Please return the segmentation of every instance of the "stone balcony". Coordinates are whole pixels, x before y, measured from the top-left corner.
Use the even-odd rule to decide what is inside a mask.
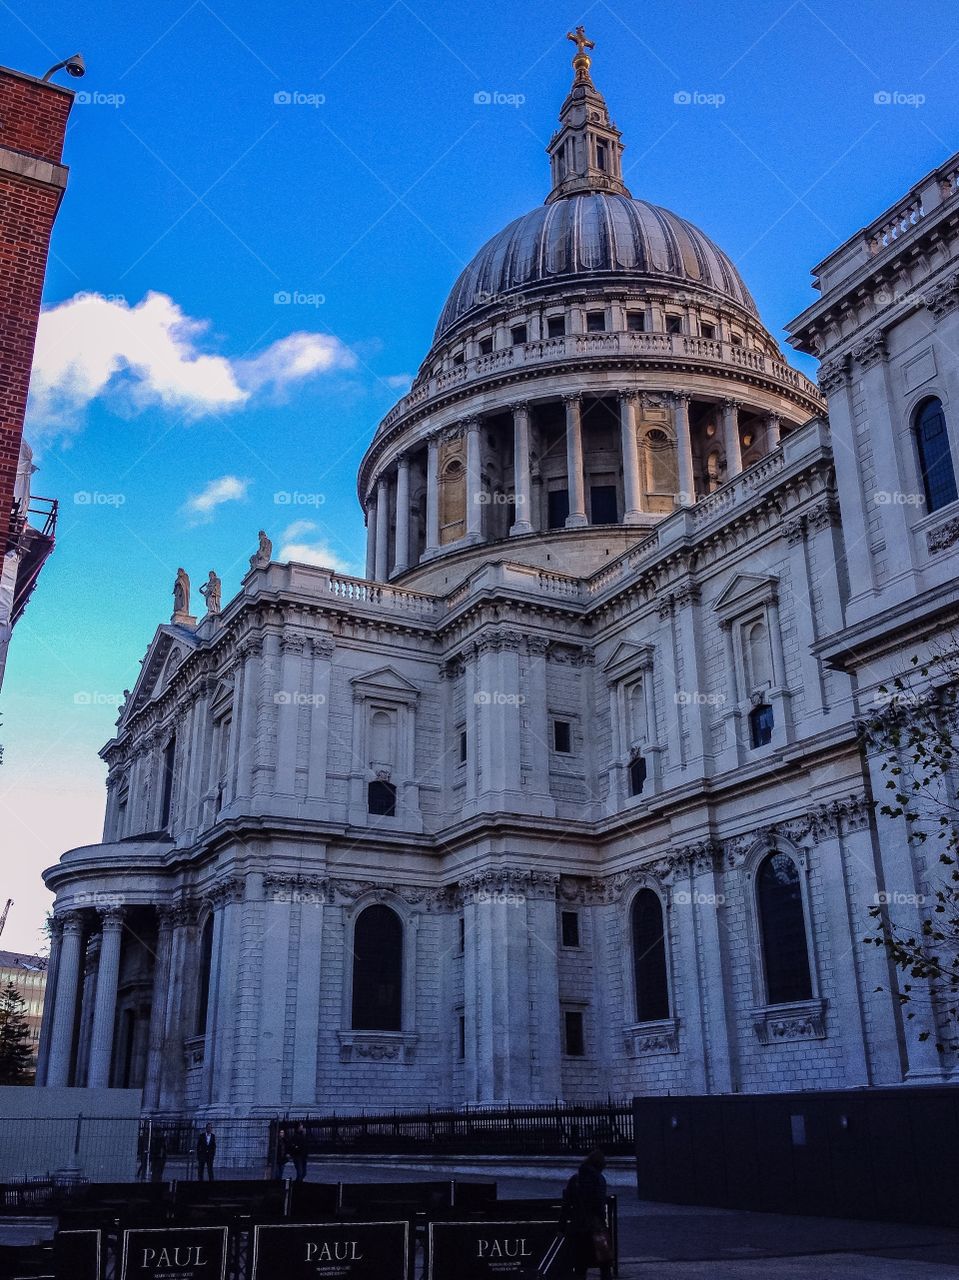
[[[377,433],[380,438],[428,404],[431,408],[446,397],[515,374],[582,371],[582,361],[634,360],[665,370],[684,366],[701,371],[756,378],[781,393],[810,402],[804,406],[812,414],[821,406],[821,396],[815,384],[784,361],[748,347],[706,338],[660,332],[621,331],[575,334],[537,340],[498,350],[418,381],[383,420]]]

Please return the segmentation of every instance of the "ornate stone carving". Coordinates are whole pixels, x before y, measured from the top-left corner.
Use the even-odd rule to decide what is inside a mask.
[[[528,653],[535,656],[543,656],[548,652],[551,642],[547,637],[536,635],[527,635],[526,640],[526,648]]]
[[[313,637],[310,641],[310,647],[314,657],[328,660],[332,658],[335,647],[335,643],[332,638],[325,636],[320,637]]]
[[[938,321],[947,314],[959,308],[959,272],[954,272],[933,288],[926,297],[926,305]]]
[[[764,1045],[780,1042],[825,1038],[825,1001],[815,1000],[795,1004],[762,1007],[752,1010],[753,1027],[759,1042]]]
[[[476,641],[476,649],[478,653],[506,651],[518,651],[522,646],[524,636],[522,632],[505,628],[489,629],[481,634]]]
[[[196,924],[200,913],[201,904],[197,899],[189,898],[177,902],[169,911],[171,922],[174,928],[190,927]]]
[[[806,512],[806,518],[809,530],[814,533],[826,528],[841,524],[839,502],[834,497],[828,497]]]
[[[417,1038],[416,1034],[404,1032],[339,1031],[341,1061],[348,1062],[355,1058],[376,1062],[412,1062]]]
[[[849,383],[850,379],[849,358],[847,354],[822,363],[818,373],[818,383],[823,394],[827,397]]]
[[[624,1030],[624,1046],[627,1056],[633,1058],[662,1053],[675,1053],[679,1052],[678,1031],[678,1022],[674,1018],[653,1023],[635,1025]]]
[[[518,905],[527,899],[555,899],[560,876],[551,873],[512,867],[488,869],[463,878],[459,883],[459,902],[469,901],[477,904],[502,902],[508,905]]]
[[[330,881],[331,889],[337,894],[348,901],[354,901],[363,894],[379,887],[375,882],[364,880],[334,879]]]
[[[931,555],[948,549],[959,542],[959,518],[953,518],[931,530],[927,534],[927,545]]]
[[[242,878],[235,877],[224,880],[213,885],[205,891],[205,898],[216,908],[243,901],[244,891],[244,882]]]
[[[281,637],[280,643],[282,651],[291,653],[295,655],[300,655],[305,651],[307,643],[307,638],[304,634],[296,632],[284,632]]]
[[[563,902],[576,903],[584,905],[604,903],[607,899],[607,889],[604,881],[598,877],[585,878],[561,876],[558,887],[558,896]]]
[[[306,903],[311,904],[333,902],[330,880],[326,877],[276,873],[264,875],[263,886],[266,896],[276,902]]]
[[[853,349],[852,356],[864,371],[887,358],[885,335],[882,330],[877,329],[868,335]]]
[[[802,542],[805,532],[806,524],[806,520],[804,516],[797,516],[784,521],[782,525],[782,534],[787,545],[792,546]]]

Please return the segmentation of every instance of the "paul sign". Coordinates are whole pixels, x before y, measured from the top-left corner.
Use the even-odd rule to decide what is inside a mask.
[[[263,1225],[254,1228],[252,1280],[319,1280],[408,1280],[412,1276],[410,1223],[406,1220],[393,1221]]]
[[[134,1229],[124,1231],[120,1280],[226,1280],[228,1227],[216,1228],[180,1228]]]
[[[457,1280],[486,1280],[493,1277],[523,1277],[538,1273],[537,1269],[551,1251],[559,1233],[556,1221],[500,1222],[434,1222],[429,1224],[426,1280],[446,1280],[454,1275]]]

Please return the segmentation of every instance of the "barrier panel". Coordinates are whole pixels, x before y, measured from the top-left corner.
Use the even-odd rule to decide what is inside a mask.
[[[487,1280],[505,1277],[528,1277],[534,1275],[549,1257],[554,1256],[561,1233],[554,1218],[536,1220],[456,1221],[435,1221],[428,1224],[425,1280]]]
[[[413,1234],[409,1220],[394,1221],[266,1225],[254,1227],[251,1280],[315,1280],[319,1277],[334,1277],[338,1280],[410,1280],[412,1273]]]
[[[424,1182],[364,1183],[355,1184],[340,1183],[339,1213],[363,1213],[370,1205],[383,1206],[392,1205],[415,1212],[435,1212],[449,1207],[453,1201],[453,1180]]]
[[[103,1273],[103,1235],[100,1229],[58,1230],[54,1238],[54,1275],[57,1280],[101,1280]]]
[[[168,1227],[156,1229],[128,1229],[123,1231],[120,1280],[156,1280],[160,1277],[182,1280],[227,1280],[228,1246],[228,1227]]]
[[[340,1189],[338,1184],[295,1182],[290,1186],[287,1215],[290,1220],[300,1222],[308,1222],[334,1217],[338,1208],[340,1197]]]

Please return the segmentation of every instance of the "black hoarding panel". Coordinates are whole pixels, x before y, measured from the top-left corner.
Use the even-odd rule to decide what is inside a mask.
[[[54,1240],[54,1273],[57,1280],[102,1280],[102,1234],[100,1230],[90,1229],[57,1231]]]
[[[120,1280],[226,1280],[228,1227],[223,1227],[170,1228],[125,1230],[123,1234],[122,1259]]]
[[[553,1257],[559,1234],[556,1221],[431,1222],[428,1228],[426,1280],[500,1280],[511,1277],[518,1280],[535,1275],[546,1259]]]
[[[350,1222],[257,1226],[254,1230],[251,1280],[408,1280],[411,1275],[411,1233],[409,1220],[374,1222]]]

